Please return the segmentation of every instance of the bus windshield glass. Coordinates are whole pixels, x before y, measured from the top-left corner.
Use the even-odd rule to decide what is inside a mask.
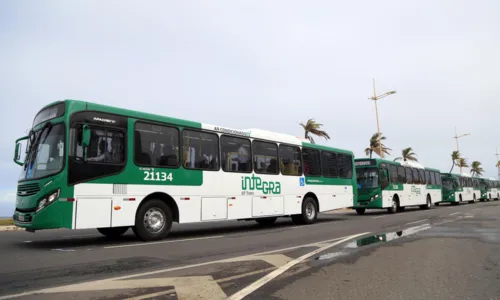
[[[371,188],[375,188],[379,186],[379,173],[377,168],[356,168],[357,178],[358,188],[362,189]]]
[[[22,169],[19,180],[26,180],[37,179],[57,173],[62,169],[64,161],[64,124],[60,123],[61,124],[53,125],[47,122],[48,125],[43,127],[39,130],[30,134],[30,143],[28,147],[28,151],[25,163]]]
[[[448,190],[453,190],[454,188],[453,184],[453,180],[450,178],[444,178],[443,177],[442,182],[443,189]]]

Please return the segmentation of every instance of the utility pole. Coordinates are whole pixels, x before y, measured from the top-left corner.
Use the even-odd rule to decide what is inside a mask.
[[[396,91],[391,91],[378,96],[376,95],[375,80],[373,77],[373,97],[369,98],[375,102],[375,108],[377,124],[378,140],[380,157],[383,158],[384,153],[383,152],[382,147],[381,136],[379,119],[378,112],[378,106],[377,101],[380,99],[390,95],[396,93]]]
[[[497,176],[500,181],[500,163],[499,165],[500,159],[500,153],[498,153],[498,147],[497,145],[495,156],[496,154],[497,160],[497,164],[496,162],[497,168]]]
[[[456,126],[455,127],[455,135],[456,136],[452,137],[456,139],[457,150],[460,154],[458,139],[462,137],[470,135],[470,133],[468,133],[458,136]],[[462,168],[460,165],[460,174],[462,174]]]

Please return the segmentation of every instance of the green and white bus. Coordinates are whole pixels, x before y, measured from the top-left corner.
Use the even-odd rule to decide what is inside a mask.
[[[449,202],[455,205],[465,202],[472,203],[480,199],[481,193],[480,186],[478,178],[473,178],[470,174],[461,172],[463,174],[446,173],[442,173],[441,175],[443,183],[443,197],[441,202]]]
[[[435,169],[425,168],[419,163],[404,161],[398,162],[380,159],[355,159],[355,164],[357,179],[358,196],[355,202],[354,208],[358,214],[364,214],[367,209],[387,209],[389,213],[394,213],[407,207],[412,206],[420,206],[421,210],[430,208],[432,204],[441,200],[441,180],[439,171]]]
[[[497,190],[498,182],[498,181],[494,179],[490,178],[478,178],[480,191],[481,193],[480,201],[485,201],[498,200],[500,195],[500,193],[498,189]]]
[[[352,207],[355,195],[356,179],[353,165],[354,157],[353,152],[309,143],[303,138],[256,129],[239,130],[74,100],[66,100],[53,103],[45,107],[36,115],[29,135],[17,140],[14,161],[23,167],[18,184],[16,207],[13,218],[16,226],[25,228],[29,231],[58,228],[79,229],[97,228],[105,236],[119,236],[131,228],[140,239],[147,241],[162,239],[169,234],[173,222],[186,223],[233,220],[254,220],[261,224],[273,224],[278,217],[290,216],[295,223],[308,224],[315,221],[319,212]],[[21,158],[23,140],[27,140],[26,156]]]

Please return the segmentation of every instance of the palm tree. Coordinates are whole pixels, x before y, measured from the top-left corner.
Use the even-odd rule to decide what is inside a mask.
[[[375,153],[380,157],[382,157],[384,153],[385,154],[389,155],[391,150],[391,149],[386,147],[383,143],[381,144],[383,153],[381,155],[380,150],[378,137],[378,133],[374,133],[370,139],[370,145],[369,147],[365,149],[365,154],[371,158],[372,158],[372,154]],[[380,139],[381,141],[386,140],[386,136],[385,138],[380,132]]]
[[[458,151],[453,151],[451,155],[452,161],[452,166],[449,173],[451,173],[455,165],[457,165],[457,162],[460,158],[460,152]]]
[[[326,139],[330,139],[330,138],[327,132],[319,129],[324,125],[320,123],[318,123],[313,119],[309,119],[306,124],[300,123],[300,124],[303,128],[305,132],[305,133],[304,137],[314,144],[315,142],[312,136],[310,135],[315,135],[319,137],[322,137]]]
[[[481,163],[478,161],[473,161],[471,164],[471,172],[473,176],[481,176],[484,171],[485,170],[481,167]]]
[[[456,163],[456,167],[457,166],[461,168],[468,168],[469,166],[467,162],[467,159],[465,158],[459,158]]]
[[[409,148],[404,148],[402,151],[402,157],[398,157],[393,160],[395,161],[403,159],[405,161],[413,161],[417,162],[419,160],[415,157],[417,156],[415,152],[414,154],[412,147],[407,147]]]

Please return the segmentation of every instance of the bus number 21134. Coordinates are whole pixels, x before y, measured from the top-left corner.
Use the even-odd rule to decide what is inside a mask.
[[[172,173],[163,172],[145,171],[144,172],[144,180],[147,181],[172,181],[173,179]]]

